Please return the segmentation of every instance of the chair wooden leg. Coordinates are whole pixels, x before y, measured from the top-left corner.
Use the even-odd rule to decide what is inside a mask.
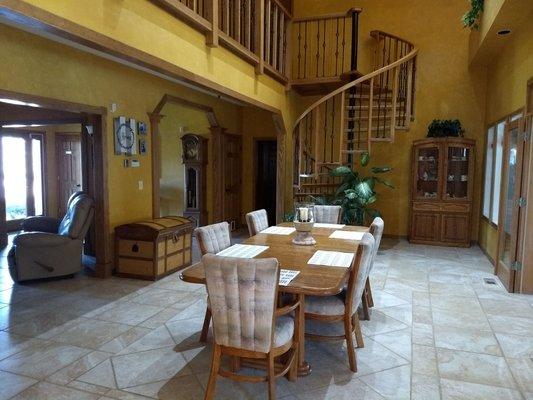
[[[214,346],[210,374],[206,390],[204,400],[209,400],[213,399],[215,391],[217,377],[220,365],[221,351],[219,346],[215,342]]]
[[[270,352],[267,359],[267,366],[268,388],[268,396],[269,400],[275,400],[276,398],[276,390],[275,371],[274,356]]]
[[[289,370],[287,375],[287,379],[292,382],[294,382],[297,380],[298,366],[298,347],[299,347],[297,342],[294,342],[292,347],[293,349],[294,354],[292,358],[292,363]]]
[[[365,288],[366,293],[367,291],[368,301],[368,305],[370,308],[375,306],[374,305],[372,293],[369,277],[368,276],[366,281]]]
[[[207,306],[205,315],[202,329],[199,340],[201,342],[206,342],[210,324],[211,316],[211,312],[209,308]]]
[[[354,346],[353,333],[352,325],[351,321],[351,317],[347,316],[344,319],[345,336],[347,344],[347,349],[350,368],[352,372],[357,372],[357,368],[355,350]]]
[[[241,366],[241,361],[240,357],[234,356],[231,357],[230,368],[231,372],[237,372],[240,370]]]
[[[353,317],[352,318],[352,322],[354,330],[356,340],[357,348],[363,348],[364,346],[364,342],[361,330],[360,324],[359,317],[357,313],[354,313]]]
[[[362,301],[363,319],[366,320],[370,320],[370,315],[368,303],[368,298],[365,290],[362,295]]]

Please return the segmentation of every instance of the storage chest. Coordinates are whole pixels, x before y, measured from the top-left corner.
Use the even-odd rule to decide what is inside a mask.
[[[155,280],[190,265],[192,258],[191,244],[192,240],[193,222],[187,218],[175,216],[168,216],[161,218],[122,225],[115,228],[115,262],[117,275],[121,276]]]

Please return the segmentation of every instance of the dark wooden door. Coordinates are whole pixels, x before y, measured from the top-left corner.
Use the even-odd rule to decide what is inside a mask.
[[[256,168],[257,166],[255,185],[255,209],[266,209],[268,214],[269,224],[276,225],[276,201],[277,157],[277,140],[257,140]]]
[[[238,228],[241,223],[241,208],[242,186],[242,136],[238,135],[224,134],[224,169],[223,173],[224,181],[224,220],[229,222],[232,229]]]
[[[58,189],[58,216],[61,217],[66,213],[66,207],[69,197],[74,193],[83,189],[82,178],[82,163],[81,140],[79,135],[57,135],[56,139],[57,159]]]

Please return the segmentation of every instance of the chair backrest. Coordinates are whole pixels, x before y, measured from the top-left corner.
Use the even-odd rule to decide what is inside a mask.
[[[335,205],[314,205],[314,216],[315,222],[320,223],[324,223],[337,224],[340,222],[341,214],[341,206]]]
[[[68,202],[68,207],[65,215],[60,223],[58,230],[59,235],[67,236],[73,239],[82,240],[84,239],[92,223],[94,215],[94,200],[85,194],[77,192],[71,196]]]
[[[264,209],[253,211],[246,214],[246,220],[250,236],[253,236],[265,229],[269,228],[267,211]]]
[[[276,307],[277,290],[279,277],[278,261],[274,258],[256,259],[248,259],[224,257],[208,254],[202,257],[202,261],[205,271],[208,295],[213,321],[214,339],[217,344],[234,348],[266,353],[270,351],[272,346],[274,327],[274,314]]]
[[[231,246],[231,238],[229,224],[225,222],[199,227],[195,229],[194,233],[199,243],[199,245],[202,255],[210,253],[215,254]]]
[[[351,313],[356,312],[360,304],[362,296],[370,270],[375,243],[374,237],[369,233],[365,233],[358,246],[355,256],[354,263],[350,272],[346,297],[346,308],[351,304]]]
[[[384,229],[384,222],[382,218],[378,217],[375,217],[370,227],[370,232],[374,238],[375,242],[374,249],[371,262],[370,269],[371,271],[377,254]]]

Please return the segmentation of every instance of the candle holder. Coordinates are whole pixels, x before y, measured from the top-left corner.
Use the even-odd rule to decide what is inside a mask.
[[[316,244],[316,241],[313,237],[311,233],[314,225],[314,205],[306,203],[307,204],[300,204],[295,205],[295,213],[294,226],[296,230],[296,233],[292,241],[295,245],[303,245],[307,246]]]

